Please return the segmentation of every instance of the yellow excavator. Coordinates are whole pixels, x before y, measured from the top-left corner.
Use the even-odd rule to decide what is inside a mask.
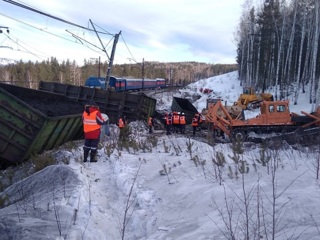
[[[249,110],[257,108],[259,108],[261,102],[264,101],[273,101],[274,99],[272,94],[268,93],[256,93],[253,87],[246,87],[244,88],[243,89],[243,93],[240,95],[238,100],[234,103],[234,106],[238,106],[245,110],[247,109]]]

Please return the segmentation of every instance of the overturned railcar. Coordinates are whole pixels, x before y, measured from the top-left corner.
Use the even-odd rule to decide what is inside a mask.
[[[0,83],[0,167],[3,168],[6,166],[21,162],[27,159],[33,154],[40,153],[46,150],[55,148],[69,141],[82,138],[82,120],[81,116],[83,111],[83,105],[77,101],[52,93]]]
[[[130,121],[143,120],[147,121],[148,117],[153,115],[155,111],[156,105],[156,100],[148,96],[143,93],[134,94],[125,92],[117,92],[109,90],[79,86],[64,84],[53,82],[47,82],[41,81],[39,85],[39,90],[51,92],[65,96],[81,103],[85,105],[90,102],[93,102],[100,107],[101,112],[107,114],[110,120],[110,123],[117,123],[118,117],[122,116],[126,116],[126,119]]]
[[[192,123],[192,119],[197,112],[198,114],[198,111],[188,99],[173,97],[171,108],[172,111],[181,112],[185,113],[186,120],[187,124],[191,124]]]

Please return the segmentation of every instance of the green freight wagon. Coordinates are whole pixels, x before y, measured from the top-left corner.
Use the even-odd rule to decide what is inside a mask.
[[[90,103],[91,101],[96,103],[99,107],[102,113],[107,114],[110,120],[110,123],[117,123],[118,117],[125,116],[130,121],[143,120],[147,121],[148,117],[155,113],[156,105],[156,99],[149,97],[143,93],[137,93],[117,92],[109,90],[79,86],[64,84],[53,82],[47,82],[41,81],[38,88],[39,90],[46,91],[62,95],[75,100],[83,104],[84,105]]]
[[[179,112],[184,112],[186,117],[186,120],[187,124],[191,124],[192,123],[192,119],[196,113],[198,113],[197,109],[195,108],[191,102],[187,99],[175,97],[173,97],[171,108],[172,111]]]
[[[0,83],[0,166],[2,167],[15,163],[19,163],[27,159],[33,154],[40,153],[46,150],[55,148],[69,141],[82,138],[82,121],[83,105],[66,97],[51,93]]]

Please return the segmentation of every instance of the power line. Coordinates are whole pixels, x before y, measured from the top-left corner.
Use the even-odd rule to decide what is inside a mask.
[[[104,34],[111,35],[115,38],[115,34],[112,34],[100,27],[95,24],[94,25],[98,27],[105,32],[97,31],[94,30],[96,29],[91,29],[87,27],[82,26],[52,15],[41,11],[34,8],[18,2],[10,0],[2,0],[6,2],[17,6],[37,13],[54,19],[71,25],[79,28],[87,30],[93,32]],[[33,26],[32,25],[19,20],[8,16],[4,14],[0,13],[3,16],[31,27],[47,33],[65,40],[75,43],[79,43],[85,46],[91,50],[97,53],[99,53],[97,51],[93,50],[90,46],[86,45],[83,44],[83,41],[92,46],[99,49],[99,50],[104,52],[107,53],[105,47],[110,43],[112,39],[109,42],[106,46],[103,46],[104,49],[102,49],[82,38],[81,38],[70,32],[69,32],[77,41],[75,42],[71,40],[52,33],[43,29]],[[132,58],[133,59],[137,62],[133,56],[126,43],[123,38],[122,34],[120,34],[127,50]],[[93,23],[91,23],[93,27]]]
[[[39,28],[34,26],[30,24],[17,19],[6,15],[2,13],[0,13],[0,15],[4,16],[5,17],[18,22],[33,28],[47,33],[49,34],[60,38],[74,43],[74,41],[60,36],[45,30],[46,29]]]
[[[37,27],[30,24],[17,19],[6,15],[2,13],[0,13],[0,15],[4,16],[5,17],[23,24],[30,27],[46,33],[64,40],[74,43],[83,45],[93,51],[97,53],[100,53],[95,50],[91,48],[87,45],[84,45],[82,41],[80,41],[80,38],[75,35],[67,30],[66,31],[70,33],[74,37],[79,41],[75,41],[58,35],[50,32],[44,29],[40,28]],[[81,40],[85,41],[90,44],[96,47],[95,45],[83,39]],[[99,50],[103,50],[101,49],[99,48]]]
[[[91,29],[77,24],[71,22],[58,17],[52,15],[41,11],[36,9],[22,4],[11,0],[2,0],[6,2],[20,7],[37,13],[54,19],[68,24],[71,25],[84,29],[90,31],[95,31]],[[104,34],[108,34],[110,33],[100,32],[99,33]]]
[[[7,38],[19,46],[26,51],[23,51],[27,53],[28,53],[42,60],[43,60],[40,56],[30,51],[19,43],[18,41],[14,41],[10,36],[5,34],[6,37],[7,35]],[[21,51],[20,49],[19,51]]]
[[[121,37],[127,49],[130,54],[132,60],[133,59],[137,64],[138,62],[134,57],[130,50],[129,49],[121,33]]]

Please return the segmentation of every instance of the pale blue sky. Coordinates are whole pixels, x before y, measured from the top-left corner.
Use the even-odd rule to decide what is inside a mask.
[[[211,63],[235,63],[236,53],[236,44],[234,38],[234,34],[238,25],[242,9],[243,0],[138,0],[134,1],[126,0],[98,0],[94,1],[84,0],[77,1],[71,0],[31,0],[27,1],[15,1],[22,4],[82,26],[92,28],[89,18],[95,24],[97,30],[104,30],[114,34],[122,31],[117,47],[114,63],[130,62],[131,57],[140,63],[143,58],[147,61],[173,62],[182,61],[193,61]],[[101,61],[107,61],[106,54],[94,46],[88,47],[87,41],[101,48],[101,45],[96,34],[19,7],[4,1],[0,1],[0,26],[10,27],[10,34],[0,34],[0,56],[8,58],[41,61],[54,56],[59,60],[68,59],[75,60],[81,65],[84,58],[88,59],[101,57]],[[106,51],[110,56],[113,40],[110,35],[100,35],[102,42],[106,47]],[[77,41],[71,33],[78,36],[82,39]]]

